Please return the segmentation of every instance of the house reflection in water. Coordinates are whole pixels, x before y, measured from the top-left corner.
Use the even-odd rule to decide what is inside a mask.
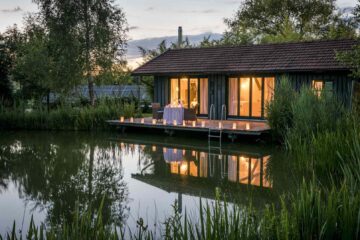
[[[180,175],[203,178],[214,178],[219,177],[222,179],[226,179],[231,182],[250,185],[267,188],[271,188],[272,186],[270,182],[266,177],[267,164],[271,156],[260,156],[239,155],[213,154],[212,153],[190,150],[163,147],[163,151],[164,159],[168,165],[170,165],[170,174]]]

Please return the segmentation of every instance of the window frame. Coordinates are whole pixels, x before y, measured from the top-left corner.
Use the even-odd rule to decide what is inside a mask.
[[[268,78],[273,78],[274,80],[274,88],[276,84],[276,75],[267,74],[265,75],[235,75],[237,76],[232,75],[227,77],[227,85],[226,87],[227,91],[226,95],[227,99],[226,101],[227,105],[227,108],[229,108],[229,79],[237,79],[239,88],[238,91],[238,100],[237,109],[238,115],[229,115],[228,113],[227,117],[231,119],[257,119],[261,120],[266,119],[265,112],[265,79]],[[250,80],[249,93],[249,115],[247,116],[241,116],[240,105],[241,94],[240,87],[240,79],[243,78],[249,78]],[[260,117],[256,117],[252,116],[252,111],[253,111],[252,107],[253,89],[253,78],[261,78],[261,115]]]
[[[198,87],[197,92],[197,96],[198,104],[196,108],[196,115],[199,116],[208,116],[209,113],[209,105],[208,103],[207,109],[208,108],[207,112],[208,112],[207,114],[200,114],[200,100],[201,102],[200,93],[201,86],[200,83],[200,79],[207,79],[208,83],[208,90],[207,94],[208,102],[209,103],[210,98],[209,93],[209,78],[206,76],[190,76],[186,77],[182,76],[177,76],[173,77],[169,77],[168,80],[169,84],[168,89],[169,89],[168,96],[169,101],[171,101],[171,80],[173,79],[177,79],[178,85],[178,90],[179,88],[178,94],[178,98],[180,98],[180,90],[181,92],[180,84],[180,80],[183,79],[187,79],[187,83],[188,91],[187,89],[188,94],[187,98],[188,102],[188,107],[186,108],[190,109],[190,79],[197,79],[197,85]]]

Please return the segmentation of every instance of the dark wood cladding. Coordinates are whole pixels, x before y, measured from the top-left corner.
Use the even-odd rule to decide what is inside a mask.
[[[169,89],[169,79],[168,77],[160,76],[155,76],[154,79],[154,102],[156,102],[160,103],[161,106],[164,106],[169,103],[169,94],[170,96]]]
[[[277,74],[277,82],[284,76],[288,76],[289,80],[294,86],[296,90],[300,90],[301,86],[311,86],[313,80],[318,80],[329,81],[333,83],[333,88],[334,92],[339,99],[347,106],[349,106],[350,102],[352,88],[352,84],[353,78],[349,76],[350,72],[335,72],[329,73],[299,73],[281,74]]]
[[[337,61],[336,54],[338,52],[351,50],[353,46],[359,42],[355,40],[328,40],[326,41],[320,41],[288,43],[249,45],[243,45],[232,47],[219,47],[199,48],[177,49],[169,50],[133,71],[133,75],[161,75],[165,76],[190,74],[194,75],[229,74],[246,74],[253,73],[274,72],[279,73],[292,72],[343,71],[349,69]]]
[[[282,77],[286,76],[293,85],[296,90],[300,90],[302,86],[311,86],[313,80],[333,81],[333,90],[336,95],[346,106],[350,105],[353,78],[350,77],[348,71],[340,71],[336,72],[325,72],[321,73],[315,72],[302,72],[286,73],[240,74],[235,75],[231,74],[226,74],[193,75],[190,76],[194,77],[201,77],[208,78],[209,83],[208,88],[209,105],[208,107],[209,111],[212,104],[215,106],[215,119],[221,119],[221,111],[224,104],[227,106],[228,102],[228,78],[232,76],[241,77],[239,76],[255,77],[259,76],[266,77],[275,77],[276,81],[275,88]],[[159,102],[163,107],[169,103],[170,95],[170,77],[179,77],[179,75],[170,75],[168,76],[154,76],[154,102]]]

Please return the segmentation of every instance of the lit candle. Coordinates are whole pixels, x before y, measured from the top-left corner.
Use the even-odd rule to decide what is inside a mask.
[[[166,125],[167,124],[167,120],[165,118],[163,121],[163,125]]]
[[[120,118],[120,122],[124,122],[124,117],[122,115]]]
[[[152,151],[155,152],[156,152],[157,149],[156,146],[152,146]]]
[[[177,124],[177,120],[173,120],[173,125],[176,126]]]
[[[152,119],[152,124],[156,124],[156,119]]]
[[[196,127],[196,122],[194,120],[192,123],[192,127]]]
[[[183,121],[183,125],[185,128],[186,124],[185,120],[183,120]]]
[[[250,130],[250,123],[246,123],[246,130]]]
[[[144,118],[142,118],[141,121],[142,124],[144,124]]]
[[[130,119],[131,124],[132,123],[134,122],[134,118],[132,116]]]
[[[235,123],[233,123],[232,129],[236,130],[235,129],[237,128],[237,124]]]
[[[201,121],[201,125],[204,129],[205,125],[205,121],[203,121],[202,123]]]
[[[220,121],[219,123],[219,129],[223,128],[222,127],[222,123]]]

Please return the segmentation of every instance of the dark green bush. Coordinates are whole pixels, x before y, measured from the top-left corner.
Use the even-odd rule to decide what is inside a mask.
[[[110,120],[119,119],[120,116],[131,117],[138,117],[142,115],[136,108],[134,103],[125,103],[107,100],[99,101],[96,106],[92,107],[93,106],[74,107],[67,105],[61,105],[56,108],[51,110],[48,113],[47,108],[39,107],[29,110],[25,109],[24,104],[20,104],[11,108],[4,108],[0,109],[0,129],[16,129],[39,130],[97,130],[106,129],[109,127],[105,120]]]

